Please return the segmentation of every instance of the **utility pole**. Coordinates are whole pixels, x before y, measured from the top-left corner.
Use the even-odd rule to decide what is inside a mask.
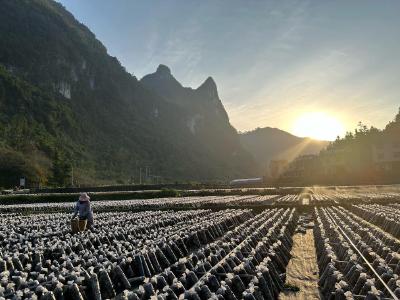
[[[139,173],[139,180],[141,186],[142,183],[142,169],[140,166]]]

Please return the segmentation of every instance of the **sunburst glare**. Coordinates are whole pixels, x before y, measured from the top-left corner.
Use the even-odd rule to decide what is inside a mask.
[[[336,137],[344,134],[345,129],[342,123],[336,118],[326,113],[322,112],[307,112],[298,117],[293,124],[293,128],[292,132],[296,135],[303,137],[309,137],[314,139],[323,140],[333,141]]]

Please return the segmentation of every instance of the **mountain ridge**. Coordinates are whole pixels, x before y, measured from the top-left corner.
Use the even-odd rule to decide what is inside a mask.
[[[59,3],[47,0],[16,1],[4,1],[0,16],[0,36],[2,40],[0,47],[0,65],[4,66],[0,79],[0,106],[3,110],[0,114],[0,147],[16,157],[24,157],[27,168],[33,163],[38,166],[38,173],[27,180],[37,184],[70,185],[70,168],[74,169],[74,184],[94,184],[139,181],[140,169],[151,169],[151,174],[169,181],[223,181],[240,176],[250,176],[257,167],[249,154],[242,148],[235,129],[230,125],[228,116],[218,96],[216,84],[208,78],[198,89],[184,88],[177,80],[170,92],[171,95],[180,94],[176,99],[147,86],[126,71],[116,58],[108,55],[107,50],[89,29],[78,21]],[[36,92],[25,94],[24,86],[18,83],[16,87],[11,83],[20,81],[28,84],[31,90],[47,96],[48,105],[36,110],[29,108]],[[61,110],[47,128],[35,127],[34,124],[42,122],[42,115],[53,116],[55,105],[61,105]],[[59,160],[68,162],[69,166],[63,170],[63,178],[53,179]],[[66,131],[57,125],[61,115],[68,116],[68,122],[74,125],[72,130]],[[28,141],[24,135],[16,142],[7,132],[19,132],[22,127],[32,138]],[[10,95],[17,92],[22,95],[26,94],[18,104],[21,109],[17,111]],[[157,72],[172,77],[171,70],[162,65]],[[10,119],[15,119],[13,128],[5,129]],[[33,152],[41,152],[41,159],[34,159]]]
[[[0,35],[2,42],[0,49],[0,152],[8,155],[6,161],[13,162],[15,170],[19,170],[12,178],[0,177],[0,186],[17,182],[18,176],[27,176],[28,182],[35,185],[77,185],[139,182],[143,169],[150,170],[145,180],[160,177],[167,181],[201,181],[226,182],[233,178],[257,176],[265,171],[265,158],[262,152],[263,139],[244,144],[243,138],[231,124],[228,115],[218,94],[217,84],[212,77],[208,77],[197,88],[185,87],[176,79],[168,66],[160,64],[155,72],[144,76],[140,80],[127,72],[117,59],[109,55],[106,48],[86,26],[80,22],[59,3],[48,0],[17,0],[4,2],[0,15]],[[0,175],[9,172],[11,166],[5,164],[0,166]],[[258,152],[251,147],[252,143],[261,147]],[[71,176],[73,168],[73,183]]]
[[[280,129],[271,127],[262,127],[264,128],[259,128],[249,131],[240,133],[240,138],[242,145],[248,152],[252,154],[257,163],[261,165],[264,170],[268,170],[269,162],[272,160],[286,160],[289,162],[299,155],[313,154],[317,154],[331,142],[315,140],[310,138],[302,138]]]

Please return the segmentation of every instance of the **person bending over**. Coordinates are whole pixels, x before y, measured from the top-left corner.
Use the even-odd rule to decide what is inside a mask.
[[[90,198],[87,193],[81,193],[74,209],[74,213],[71,219],[75,218],[78,214],[79,220],[87,220],[87,225],[88,229],[92,228],[94,222],[93,219],[93,211],[91,207],[90,200]]]

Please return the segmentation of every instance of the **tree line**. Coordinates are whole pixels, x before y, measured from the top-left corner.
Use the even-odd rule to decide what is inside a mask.
[[[400,157],[396,158],[396,155],[400,155],[400,107],[398,112],[394,119],[382,130],[372,126],[370,127],[360,122],[354,132],[347,132],[343,138],[338,137],[317,155],[306,160],[299,157],[291,163],[275,183],[279,185],[302,185],[325,184],[330,185],[377,184],[385,184],[400,183]],[[381,152],[386,155],[389,153],[391,157],[384,159],[376,156]]]

